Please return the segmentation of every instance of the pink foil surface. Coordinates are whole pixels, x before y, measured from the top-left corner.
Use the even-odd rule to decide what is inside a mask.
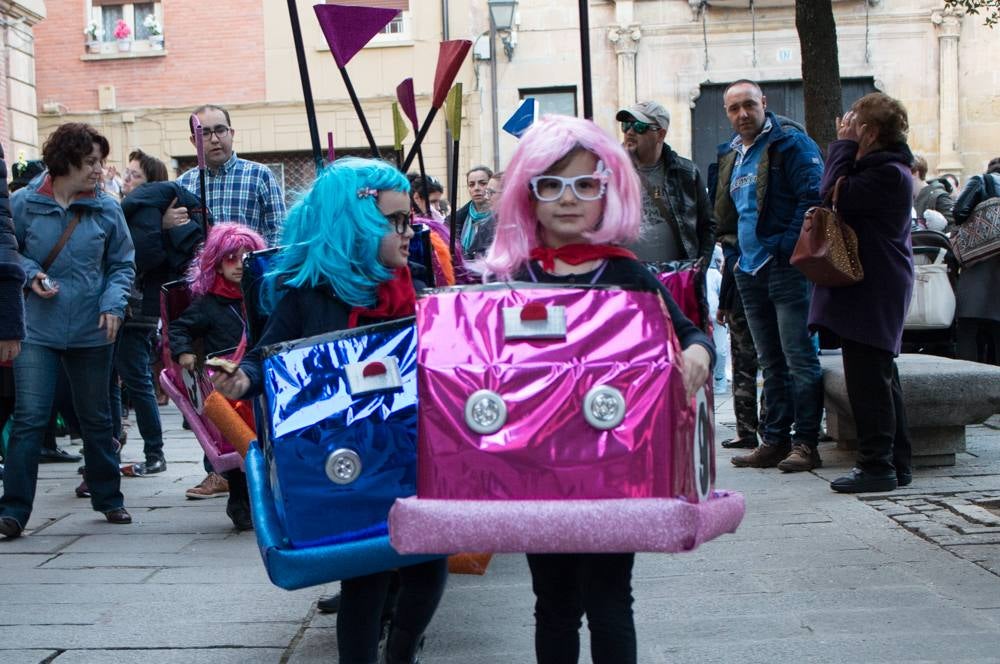
[[[698,504],[670,498],[646,498],[625,500],[489,501],[426,500],[414,497],[397,500],[389,514],[390,541],[399,553],[451,553],[457,551],[546,553],[575,552],[676,552],[692,550],[704,542],[737,529],[745,512],[744,497],[739,493],[717,492]]]
[[[685,399],[681,375],[679,346],[661,300],[653,293],[608,288],[500,285],[445,289],[417,299],[419,420],[418,497],[425,498],[472,500],[518,500],[682,497],[697,503],[693,448],[696,407]],[[505,340],[501,309],[531,302],[565,307],[568,334],[564,340]],[[595,430],[583,417],[583,396],[596,384],[616,386],[626,398],[625,421],[610,431]],[[499,392],[508,407],[507,425],[492,435],[473,433],[463,420],[467,397],[481,388]]]

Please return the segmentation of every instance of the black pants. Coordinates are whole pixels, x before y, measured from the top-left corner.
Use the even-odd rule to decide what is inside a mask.
[[[960,359],[983,363],[996,365],[1000,364],[1000,322],[987,319],[973,318],[958,318],[957,352]]]
[[[250,500],[247,479],[245,472],[237,468],[221,474],[226,479],[229,486],[229,492],[227,500],[227,506],[234,506],[241,505],[249,510],[250,508]]]
[[[528,554],[527,559],[531,572],[533,590],[536,596],[535,615],[536,620],[535,643],[536,658],[539,664],[577,664],[579,656],[579,632],[582,616],[586,614],[591,635],[591,653],[593,664],[635,664],[637,657],[636,637],[632,610],[631,575],[635,554]]]
[[[898,373],[892,353],[845,339],[842,346],[843,360],[848,397],[853,411],[859,444],[857,466],[866,472],[877,474],[887,474],[893,472],[909,472],[911,468],[911,448]]]
[[[377,658],[383,611],[392,577],[395,572],[388,571],[341,581],[341,602],[337,616],[338,660],[339,664],[374,664]],[[430,622],[442,596],[447,578],[447,561],[443,558],[419,564],[400,568],[398,572],[400,586],[393,615],[390,639],[395,635],[396,647],[403,650],[414,649]],[[409,643],[401,643],[401,637],[409,637]]]

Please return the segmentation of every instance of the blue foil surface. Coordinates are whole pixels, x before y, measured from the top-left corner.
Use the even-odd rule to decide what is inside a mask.
[[[412,318],[385,324],[364,327],[271,347],[265,354],[264,373],[269,443],[267,449],[268,473],[277,512],[290,546],[301,547],[355,541],[387,534],[386,515],[396,498],[416,494],[416,433],[417,429],[416,350],[416,330]],[[345,370],[349,364],[383,359],[392,356],[398,363],[403,386],[393,390],[351,395]],[[325,463],[332,452],[344,448],[354,451],[361,458],[362,473],[350,484],[336,484],[326,475]]]

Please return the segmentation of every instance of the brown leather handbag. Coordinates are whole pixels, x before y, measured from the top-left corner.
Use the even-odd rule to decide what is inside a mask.
[[[817,285],[827,287],[840,287],[854,285],[863,280],[864,273],[859,256],[857,235],[854,230],[841,220],[837,212],[837,203],[841,184],[846,177],[841,176],[835,184],[832,194],[832,205],[829,195],[823,206],[815,206],[806,211],[800,234],[792,255],[790,262],[805,275],[807,279]]]

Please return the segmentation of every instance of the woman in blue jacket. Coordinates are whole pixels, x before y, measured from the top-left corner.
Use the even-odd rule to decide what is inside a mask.
[[[126,299],[135,272],[133,247],[119,203],[99,189],[103,164],[109,152],[108,140],[91,127],[81,123],[67,123],[57,128],[43,146],[43,158],[50,171],[12,196],[11,205],[21,260],[29,288],[25,303],[26,337],[14,365],[17,400],[6,464],[6,476],[0,506],[0,535],[10,538],[19,536],[30,518],[36,486],[39,451],[47,423],[60,364],[66,369],[84,440],[85,480],[90,489],[93,508],[117,525],[132,522],[124,507],[110,413],[109,385],[114,341],[123,318]]]

